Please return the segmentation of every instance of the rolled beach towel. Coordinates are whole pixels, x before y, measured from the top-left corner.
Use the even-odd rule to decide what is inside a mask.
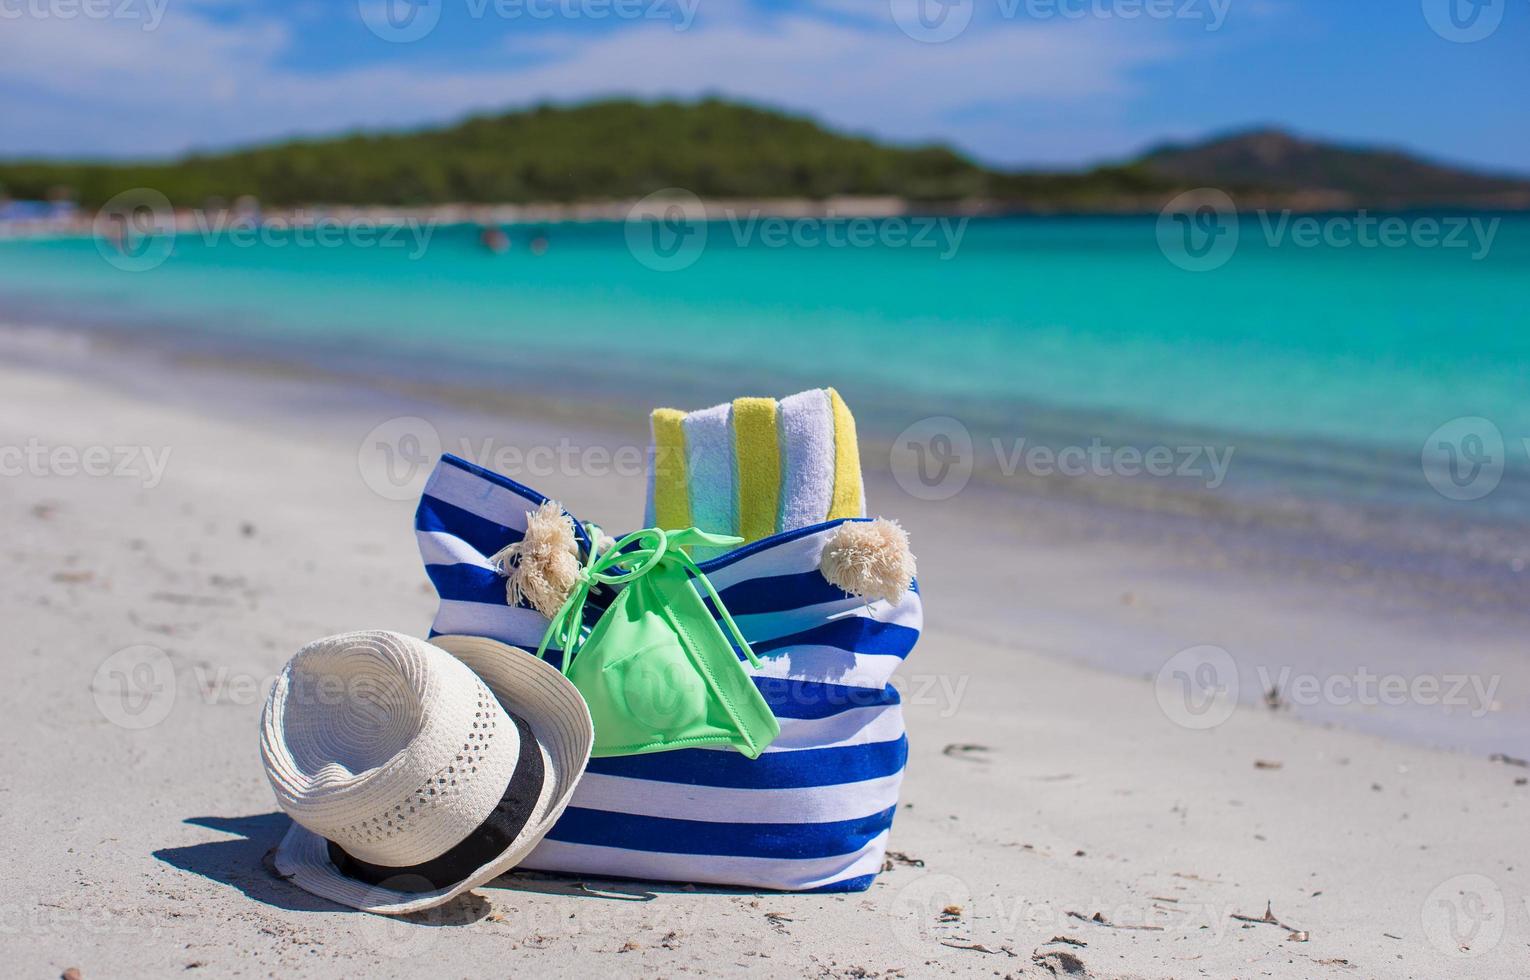
[[[811,389],[783,399],[741,398],[697,412],[662,409],[653,411],[653,464],[647,512],[651,520],[665,527],[695,526],[714,533],[735,534],[749,541],[834,519],[865,516],[860,464],[854,418],[835,389]]]

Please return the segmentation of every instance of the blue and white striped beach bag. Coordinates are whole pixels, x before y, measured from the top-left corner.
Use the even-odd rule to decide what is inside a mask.
[[[698,748],[592,760],[566,812],[522,867],[547,871],[785,890],[856,891],[868,887],[881,868],[908,752],[899,696],[889,679],[918,639],[923,618],[917,584],[896,605],[847,595],[818,572],[820,553],[841,519],[764,538],[700,565],[764,665],[747,669],[780,723],[780,737],[756,760],[729,748]],[[480,635],[535,651],[549,622],[532,608],[507,606],[504,580],[488,558],[522,537],[528,514],[546,498],[502,476],[450,455],[443,457],[426,486],[416,516],[416,533],[427,571],[442,601],[431,633]]]

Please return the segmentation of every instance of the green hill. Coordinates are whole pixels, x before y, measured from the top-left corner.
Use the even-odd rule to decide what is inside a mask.
[[[154,187],[184,207],[251,194],[267,205],[496,203],[557,202],[634,198],[664,187],[682,187],[708,198],[823,198],[835,195],[892,195],[925,202],[1003,196],[1033,185],[1053,194],[1115,193],[1123,188],[1112,170],[1101,175],[1029,177],[993,173],[945,146],[895,147],[830,131],[806,118],[718,100],[645,103],[618,99],[569,107],[546,107],[469,119],[446,128],[296,141],[162,163],[79,163],[39,161],[0,163],[0,187],[15,198],[38,198],[63,190],[88,208],[132,187]]]
[[[155,187],[181,207],[196,207],[252,194],[267,206],[558,203],[632,199],[665,187],[686,188],[705,198],[823,198],[839,195],[892,196],[925,203],[979,202],[985,210],[1150,210],[1175,189],[1208,185],[1277,197],[1316,190],[1356,205],[1462,204],[1530,208],[1530,181],[1476,175],[1386,151],[1354,149],[1302,140],[1277,131],[1259,131],[1192,145],[1162,147],[1133,162],[1079,173],[1001,172],[941,145],[901,147],[832,131],[808,118],[710,98],[696,102],[610,100],[566,107],[552,106],[472,118],[441,128],[299,140],[162,162],[74,162],[41,160],[0,162],[0,193],[16,198],[70,197],[89,209],[128,188]]]

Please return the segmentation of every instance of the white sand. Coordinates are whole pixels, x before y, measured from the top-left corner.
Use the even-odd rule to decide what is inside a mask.
[[[412,503],[378,497],[357,469],[363,434],[387,417],[426,410],[280,380],[204,380],[194,397],[143,382],[116,384],[12,367],[0,369],[0,447],[146,446],[171,453],[162,483],[147,489],[139,476],[60,476],[66,457],[53,457],[50,475],[3,476],[5,665],[12,671],[0,727],[6,777],[0,784],[0,908],[6,975],[46,978],[74,966],[85,978],[188,975],[667,975],[712,972],[869,977],[958,972],[995,976],[1047,976],[1070,953],[1095,977],[1509,977],[1530,974],[1530,794],[1521,767],[1397,744],[1245,706],[1212,731],[1194,732],[1171,722],[1151,685],[982,638],[1003,635],[972,602],[942,601],[975,571],[980,516],[929,506],[907,508],[927,600],[928,628],[903,677],[912,754],[891,848],[924,864],[895,866],[867,893],[844,896],[719,894],[655,885],[512,876],[422,923],[396,923],[338,909],[267,875],[261,860],[285,826],[259,768],[255,725],[267,681],[304,640],[363,626],[424,632],[435,605],[409,533]],[[536,484],[617,526],[637,520],[642,479],[553,473]],[[482,419],[501,445],[620,443],[623,434]],[[155,656],[112,654],[141,644],[162,650],[174,672],[159,698],[123,701],[117,669]],[[1118,593],[1059,567],[1079,605],[1118,603]],[[1206,601],[1268,617],[1258,598],[1207,594]],[[1231,918],[1264,915],[1267,901],[1286,928]],[[1026,612],[1033,593],[1016,591],[1004,616]],[[1021,553],[1017,580],[1048,577]]]

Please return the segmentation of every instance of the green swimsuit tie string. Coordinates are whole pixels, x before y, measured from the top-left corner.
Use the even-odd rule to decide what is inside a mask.
[[[712,601],[717,614],[733,641],[755,668],[762,666],[712,585],[684,548],[693,545],[729,547],[744,543],[741,537],[712,534],[694,527],[669,532],[657,527],[631,532],[602,552],[597,550],[601,532],[597,525],[588,522],[585,527],[591,543],[575,587],[547,628],[537,651],[537,656],[544,659],[548,647],[555,638],[563,652],[562,671],[567,676],[586,635],[583,628],[584,611],[590,591],[598,584],[623,585],[644,576],[667,560],[672,561],[688,573],[692,582],[698,583]]]
[[[554,641],[563,647],[562,669],[588,704],[596,733],[591,756],[603,757],[711,746],[730,746],[756,759],[779,734],[779,723],[739,657],[740,652],[756,669],[762,665],[714,588],[684,548],[697,545],[725,548],[741,543],[741,538],[709,534],[694,528],[671,531],[656,527],[633,532],[603,550],[593,543],[577,576],[577,583],[548,626],[536,653],[541,658]],[[584,620],[590,592],[600,586],[616,586],[616,592],[596,622],[586,630]],[[592,543],[602,538],[597,526],[585,525]]]

